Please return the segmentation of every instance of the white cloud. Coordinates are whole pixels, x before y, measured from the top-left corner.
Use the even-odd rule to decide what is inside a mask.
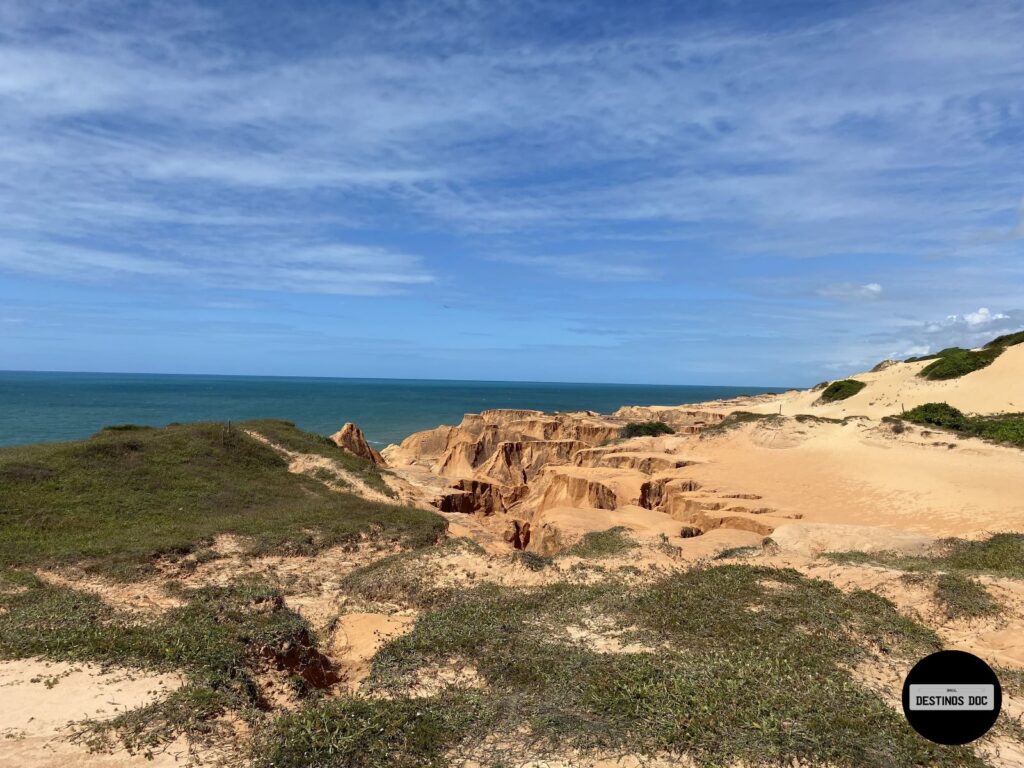
[[[972,329],[988,325],[996,321],[1009,319],[1008,315],[1001,313],[997,313],[993,314],[988,308],[983,307],[974,312],[965,313],[963,317],[964,322]],[[952,320],[957,320],[956,316],[952,316]]]
[[[905,350],[899,356],[916,356],[930,353],[951,346],[973,348],[983,345],[997,336],[1021,330],[1024,326],[1024,310],[1007,310],[1003,312],[993,312],[987,308],[983,307],[974,312],[947,315],[944,320],[911,323],[897,331],[898,339],[893,345]],[[913,336],[907,340],[908,332]]]
[[[891,354],[890,357],[894,359],[904,359],[910,357],[924,356],[930,354],[932,350],[929,345],[923,344],[906,346],[902,351]]]

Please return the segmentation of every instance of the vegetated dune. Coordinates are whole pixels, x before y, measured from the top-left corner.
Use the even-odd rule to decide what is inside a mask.
[[[922,360],[908,363],[896,362],[877,371],[857,374],[849,378],[866,383],[866,387],[847,399],[826,403],[819,403],[820,391],[815,389],[791,392],[760,398],[742,409],[760,413],[778,413],[780,405],[783,415],[812,414],[824,417],[839,418],[855,415],[878,419],[930,402],[945,402],[967,413],[987,414],[1024,411],[1024,343],[1007,348],[991,365],[961,377],[942,381],[933,381],[917,376],[932,360]]]

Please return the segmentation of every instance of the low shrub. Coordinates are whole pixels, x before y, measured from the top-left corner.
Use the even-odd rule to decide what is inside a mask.
[[[603,531],[596,531],[588,533],[572,546],[561,552],[559,556],[574,556],[597,559],[619,555],[640,546],[628,536],[627,529],[621,526],[617,526]]]
[[[850,379],[846,379],[833,382],[821,392],[821,400],[826,403],[844,400],[858,393],[866,387],[866,383]]]
[[[996,338],[985,345],[986,348],[1013,346],[1019,344],[1024,343],[1024,329],[1017,332],[1003,335]]]
[[[927,425],[958,430],[963,429],[967,423],[967,417],[962,412],[946,403],[930,403],[918,406],[902,414],[903,420],[922,425]]]
[[[1017,413],[976,416],[967,416],[957,409],[945,403],[928,403],[905,412],[900,418],[913,423],[952,430],[964,435],[1024,448],[1024,413]]]
[[[957,348],[950,348],[943,350],[937,354],[936,358],[919,372],[918,376],[931,380],[945,380],[958,378],[988,366],[1002,353],[1004,347],[998,346],[976,351]]]
[[[643,436],[656,436],[670,434],[674,434],[674,430],[666,423],[658,421],[651,421],[647,422],[633,422],[628,424],[622,429],[620,434],[622,438],[629,438]]]

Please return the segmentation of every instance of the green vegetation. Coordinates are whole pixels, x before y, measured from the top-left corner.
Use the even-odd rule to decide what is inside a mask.
[[[867,592],[845,594],[826,582],[804,578],[794,571],[731,565],[669,575],[652,585],[630,589],[620,584],[583,585],[563,583],[527,590],[486,585],[452,595],[448,603],[419,617],[413,632],[386,645],[376,656],[370,684],[381,698],[313,703],[279,719],[263,735],[255,752],[257,768],[448,765],[451,755],[476,757],[487,766],[576,750],[642,754],[688,754],[701,765],[810,763],[866,768],[900,765],[984,766],[968,749],[938,747],[916,737],[897,712],[854,680],[848,669],[878,650],[909,660],[940,647],[936,635],[901,616],[888,601]],[[410,686],[432,670],[471,665],[483,683],[472,690],[449,687],[423,698],[407,699]],[[566,626],[592,627],[598,638],[651,650],[608,653],[566,633]]]
[[[659,421],[650,421],[648,422],[632,422],[623,427],[620,433],[621,438],[630,438],[642,436],[657,436],[669,434],[674,434],[674,430],[666,423]]]
[[[231,533],[251,538],[253,552],[282,551],[302,552],[354,540],[367,533],[413,546],[428,544],[442,536],[446,525],[441,518],[426,511],[369,502],[352,495],[335,492],[313,479],[288,472],[286,463],[274,450],[239,431],[220,424],[202,423],[158,429],[107,429],[85,441],[0,448],[0,567],[75,564],[125,578],[146,571],[158,556],[179,556],[208,546],[217,533]],[[318,439],[280,422],[273,422],[275,439],[285,437],[293,444]]]
[[[1003,414],[980,416],[968,416],[957,409],[945,403],[928,403],[901,414],[898,418],[916,424],[952,430],[964,436],[977,437],[995,442],[1024,447],[1024,413]]]
[[[842,424],[846,423],[846,419],[842,419],[823,417],[811,414],[799,414],[794,417],[797,422],[802,424],[806,423],[821,424],[825,423],[838,424]]]
[[[598,559],[618,556],[637,547],[637,543],[627,535],[627,528],[617,526],[606,530],[593,532],[585,535],[575,544],[559,553],[559,556],[575,556],[583,558]]]
[[[255,765],[264,768],[434,768],[451,765],[445,753],[459,744],[477,719],[478,697],[449,692],[443,701],[437,698],[421,699],[400,698],[388,701],[376,701],[345,699],[318,703],[282,717],[262,735],[255,751]]]
[[[940,574],[937,580],[935,594],[936,599],[944,609],[948,617],[952,619],[984,617],[998,613],[1001,609],[1000,605],[980,583],[959,573]]]
[[[913,423],[956,430],[963,430],[967,424],[967,418],[962,412],[946,403],[928,403],[916,407],[898,417]]]
[[[443,558],[463,554],[485,555],[485,551],[473,541],[465,538],[446,539],[434,547],[395,554],[381,559],[353,571],[342,580],[342,587],[350,594],[370,602],[385,603],[394,603],[419,607],[429,607],[445,601],[449,597],[448,590],[436,587],[444,566],[439,563]]]
[[[111,609],[93,595],[44,585],[28,574],[8,571],[3,583],[26,590],[0,592],[0,657],[40,657],[184,671],[189,684],[159,702],[117,715],[112,721],[79,724],[84,741],[98,747],[119,741],[136,752],[151,753],[184,734],[195,744],[224,743],[228,714],[248,722],[255,735],[250,756],[256,768],[444,766],[461,754],[480,758],[484,766],[568,751],[689,754],[701,765],[811,763],[853,768],[901,765],[984,766],[969,749],[938,747],[915,737],[895,710],[855,681],[848,669],[880,652],[909,661],[939,647],[936,635],[900,615],[887,600],[867,592],[844,593],[827,583],[791,571],[735,564],[674,573],[648,585],[557,583],[532,590],[485,585],[424,601],[423,580],[403,578],[441,557],[476,545],[455,540],[433,550],[391,557],[353,573],[343,585],[355,595],[390,581],[387,594],[403,604],[418,603],[424,608],[412,632],[387,644],[376,656],[369,686],[381,697],[326,699],[318,692],[338,678],[302,618],[286,607],[281,591],[260,581],[180,592],[187,604],[147,620]],[[408,696],[415,680],[433,679],[432,670],[465,666],[477,671],[481,686],[467,690],[453,683],[419,699]],[[276,715],[261,696],[268,673],[290,681],[295,707]],[[565,627],[590,628],[594,640],[574,639]],[[596,640],[636,649],[604,653]]]
[[[821,392],[821,400],[826,403],[838,401],[846,399],[856,394],[865,388],[866,383],[850,379],[846,379],[833,382]]]
[[[317,652],[304,619],[283,606],[281,593],[268,585],[252,582],[186,592],[187,603],[150,621],[112,609],[95,596],[66,588],[48,586],[30,577],[27,585],[21,576],[24,591],[0,595],[0,658],[40,657],[73,661],[92,661],[159,670],[179,669],[188,676],[188,685],[160,702],[118,716],[111,722],[84,723],[84,738],[97,747],[115,734],[135,751],[151,751],[185,733],[198,742],[209,742],[218,732],[215,716],[230,710],[250,719],[267,707],[256,681],[262,671],[273,668],[295,676],[296,694],[302,696],[334,679],[329,663]]]
[[[724,549],[717,553],[713,559],[720,560],[734,558],[744,558],[754,556],[762,552],[762,548],[754,546],[743,546],[739,547],[732,547]]]
[[[926,366],[917,375],[930,380],[946,380],[960,377],[988,366],[1003,352],[1003,346],[976,351],[957,348],[949,348],[937,353],[933,362]]]
[[[986,348],[999,347],[1005,348],[1011,346],[1024,343],[1024,330],[1000,336],[994,339],[985,345]]]
[[[553,558],[549,556],[529,551],[518,551],[513,554],[513,561],[532,571],[541,571],[553,565]]]
[[[450,765],[465,755],[491,767],[572,752],[688,755],[701,766],[823,764],[846,768],[930,765],[979,768],[985,764],[969,749],[935,746],[915,736],[898,712],[856,680],[850,670],[883,654],[905,664],[941,646],[936,634],[900,615],[889,601],[863,590],[848,593],[793,571],[734,564],[676,572],[633,587],[623,580],[567,580],[540,587],[445,587],[445,574],[485,552],[472,541],[454,538],[427,548],[444,532],[444,521],[430,513],[364,501],[289,471],[278,452],[238,430],[217,423],[152,429],[108,429],[83,442],[0,449],[0,659],[36,657],[184,673],[186,686],[151,704],[77,726],[81,741],[99,748],[119,742],[135,753],[153,754],[183,735],[195,746],[230,742],[232,721],[242,720],[254,737],[248,753],[234,756],[256,768],[376,768]],[[340,674],[318,647],[316,635],[274,582],[251,580],[197,589],[167,585],[183,604],[158,614],[129,613],[107,605],[98,596],[41,582],[28,569],[73,563],[123,577],[145,572],[160,555],[217,556],[208,548],[218,532],[248,537],[255,551],[313,552],[317,547],[373,536],[415,547],[354,570],[340,581],[348,599],[419,608],[412,632],[385,645],[374,659],[369,696],[349,697],[336,687]],[[1002,534],[984,542],[954,542],[937,558],[945,572],[995,571],[1017,576],[1024,567],[1024,534]],[[341,460],[322,439],[280,421],[243,424],[289,449]],[[620,527],[585,536],[570,552],[586,559],[619,555],[636,546]],[[465,667],[477,673],[472,686],[435,672]],[[550,567],[553,559],[522,551],[514,556],[529,567]],[[963,600],[974,583],[945,585],[954,600]],[[734,423],[779,419],[775,415],[735,414]]]
[[[855,563],[872,563],[912,572],[955,572],[969,574],[985,574],[1024,579],[1024,533],[1000,533],[983,540],[973,541],[950,539],[945,541],[942,551],[934,555],[907,555],[896,553],[867,553],[859,552],[827,553],[828,557],[838,562]]]
[[[300,430],[290,421],[270,419],[243,422],[239,427],[256,432],[282,447],[295,452],[320,455],[333,461],[347,471],[355,475],[369,487],[391,498],[397,498],[397,494],[387,484],[382,477],[386,470],[382,470],[372,462],[354,455],[342,449],[325,436]]]
[[[981,350],[976,351],[955,347],[946,348],[934,354],[907,358],[906,362],[916,362],[928,360],[936,361],[920,371],[918,375],[933,380],[956,378],[988,366],[1008,347],[1024,343],[1024,330],[1000,336],[987,343]]]

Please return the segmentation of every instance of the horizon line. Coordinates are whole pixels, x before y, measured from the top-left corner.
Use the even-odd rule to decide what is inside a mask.
[[[329,376],[261,374],[195,373],[165,372],[108,371],[41,370],[29,369],[0,369],[0,374],[52,374],[108,376],[156,376],[278,379],[313,379],[347,381],[375,381],[460,383],[562,385],[659,387],[669,388],[696,387],[741,389],[752,388],[764,390],[779,390],[783,391],[802,388],[793,386],[748,384],[742,385],[697,383],[664,384],[660,383],[562,381],[521,380],[511,379],[458,379],[356,376]]]

